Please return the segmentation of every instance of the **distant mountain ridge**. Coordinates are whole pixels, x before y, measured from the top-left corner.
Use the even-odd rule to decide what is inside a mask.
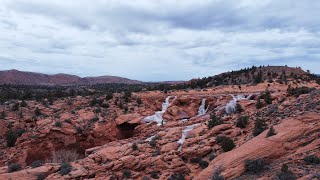
[[[32,72],[28,72],[16,70],[7,70],[5,71],[0,71],[0,84],[26,85],[46,85],[50,86],[59,85],[63,86],[70,85],[87,85],[102,84],[113,83],[136,84],[140,84],[144,82],[142,82],[137,80],[133,80],[121,77],[113,76],[86,77],[82,78],[78,76],[74,75],[64,74],[57,74],[51,75],[39,73]]]

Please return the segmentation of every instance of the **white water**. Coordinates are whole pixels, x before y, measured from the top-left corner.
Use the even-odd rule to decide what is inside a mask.
[[[181,151],[182,145],[186,138],[189,132],[193,130],[196,126],[200,125],[200,123],[192,125],[189,126],[184,127],[186,128],[182,131],[182,137],[177,141],[179,142],[177,142],[180,146],[178,150]]]
[[[237,101],[240,100],[246,100],[251,99],[249,98],[253,95],[248,95],[250,96],[246,97],[243,95],[236,95],[238,96],[230,95],[234,98],[233,99],[229,101],[229,102],[225,107],[226,112],[227,114],[231,114],[235,112],[236,110]]]
[[[145,140],[146,141],[150,142],[151,141],[155,138],[156,135],[154,135],[150,137]]]
[[[148,116],[143,119],[143,122],[156,122],[158,126],[162,126],[160,125],[164,124],[163,115],[166,111],[169,106],[171,105],[170,100],[171,96],[168,96],[165,101],[162,105],[162,109],[161,111],[157,111],[154,115]],[[177,98],[175,96],[175,99],[173,101]]]
[[[198,116],[202,116],[202,115],[206,114],[207,111],[209,107],[209,105],[206,110],[205,105],[206,99],[202,99],[202,101],[198,111]]]

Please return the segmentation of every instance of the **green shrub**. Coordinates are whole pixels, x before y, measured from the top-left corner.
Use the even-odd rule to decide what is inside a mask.
[[[261,101],[260,96],[257,101],[256,106],[257,109],[261,109],[263,107],[263,103]]]
[[[194,164],[198,164],[201,160],[201,158],[195,157],[190,159],[190,163]]]
[[[6,116],[6,114],[3,110],[0,114],[0,119],[4,119]]]
[[[268,104],[272,104],[272,99],[271,95],[269,91],[264,92],[261,96],[261,99],[264,99],[265,103]]]
[[[221,175],[221,171],[219,167],[218,169],[214,170],[214,172],[211,178],[211,180],[225,180],[225,178]]]
[[[274,126],[271,126],[266,136],[267,137],[273,136],[277,134],[276,133],[273,127]]]
[[[131,147],[132,147],[133,151],[136,151],[138,148],[137,144],[134,142]]]
[[[311,164],[320,164],[320,158],[315,155],[311,155],[307,156],[303,159],[306,163]]]
[[[239,113],[243,112],[244,111],[242,107],[238,102],[236,105],[236,112]]]
[[[314,88],[310,88],[302,86],[304,87],[291,88],[290,85],[287,90],[287,91],[289,95],[294,95],[292,96],[298,97],[302,94],[307,94],[316,89]]]
[[[156,147],[157,143],[155,139],[156,138],[152,138],[150,142],[149,143],[150,146],[155,147]]]
[[[20,104],[20,107],[27,107],[28,106],[26,102],[27,101],[22,100]]]
[[[141,105],[142,103],[142,101],[140,97],[138,97],[136,101],[138,105]]]
[[[236,127],[243,128],[245,128],[248,122],[249,118],[248,116],[241,116],[239,117],[238,118],[236,123]]]
[[[288,166],[285,164],[284,164],[281,169],[281,172],[279,173],[277,173],[276,178],[277,176],[277,180],[295,180],[297,179],[293,173],[289,170],[288,171]]]
[[[106,98],[105,98],[107,101],[113,98],[113,94],[111,93],[107,93]]]
[[[257,160],[246,160],[245,162],[245,166],[246,172],[248,172],[252,174],[256,174],[260,172],[264,169],[265,164],[264,160],[260,159],[255,159]]]
[[[226,137],[222,140],[221,145],[221,146],[224,152],[227,152],[232,150],[235,146],[234,142],[231,138],[227,137]]]
[[[159,179],[159,177],[160,171],[155,171],[151,172],[151,173],[150,177],[154,179]]]
[[[37,180],[43,180],[47,177],[46,173],[41,173],[37,174]]]
[[[13,163],[8,166],[8,171],[9,173],[21,170],[21,165],[16,163]]]
[[[78,126],[76,128],[77,133],[82,133],[83,132],[83,128]]]
[[[42,113],[41,111],[37,106],[34,112],[35,116],[39,116],[43,114]]]
[[[110,107],[109,104],[105,103],[104,103],[100,106],[107,109]]]
[[[17,128],[16,133],[18,136],[19,137],[21,137],[23,133],[24,134],[26,131],[27,133],[26,129],[18,129]]]
[[[253,135],[256,136],[260,134],[265,130],[267,129],[267,126],[264,121],[257,117],[255,121],[255,127],[254,125]]]
[[[39,167],[43,165],[43,161],[39,160],[35,160],[37,161],[32,162],[31,167],[34,168]]]
[[[123,173],[122,178],[127,179],[129,179],[131,176],[131,171],[126,169],[126,170],[123,171]]]
[[[63,163],[62,163],[60,167],[59,174],[63,175],[67,175],[68,174],[72,171],[72,167],[69,163],[65,162]]]
[[[199,167],[201,167],[203,169],[207,168],[209,164],[207,161],[201,160],[199,162]]]
[[[10,128],[7,132],[6,135],[7,148],[8,147],[14,147],[18,137],[18,134],[15,132],[17,131],[15,131]]]
[[[222,122],[221,117],[216,116],[213,112],[210,117],[212,118],[208,121],[208,129],[210,129],[214,127],[223,123],[223,120]]]
[[[173,174],[167,179],[170,180],[185,180],[185,176],[181,173],[176,173],[178,174]]]
[[[58,121],[56,121],[54,125],[56,127],[62,127],[62,123]]]

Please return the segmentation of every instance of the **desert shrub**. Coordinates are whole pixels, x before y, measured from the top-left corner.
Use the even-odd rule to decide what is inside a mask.
[[[257,160],[246,160],[245,162],[245,166],[246,172],[248,172],[252,174],[256,174],[260,172],[264,169],[265,164],[264,160],[260,159],[255,159]]]
[[[26,102],[27,101],[22,100],[20,104],[20,107],[27,107],[28,106]]]
[[[52,159],[52,162],[55,163],[67,163],[72,162],[79,159],[80,157],[80,155],[75,151],[77,150],[67,150],[64,149],[54,152]]]
[[[16,133],[17,132],[11,129],[9,129],[6,134],[6,137],[7,147],[14,147],[18,137],[18,134]]]
[[[282,164],[281,172],[279,173],[277,173],[276,178],[278,180],[295,180],[296,178],[294,174],[289,170],[288,171],[288,167],[285,163],[283,166]]]
[[[224,152],[227,152],[232,150],[235,146],[234,142],[231,138],[227,137],[226,137],[222,140],[221,145],[221,146]]]
[[[161,152],[159,148],[156,148],[155,152],[151,155],[154,157],[155,157],[161,154]]]
[[[181,173],[176,173],[178,174],[173,174],[167,179],[170,180],[185,180],[185,176]]]
[[[303,159],[306,163],[311,164],[320,164],[320,158],[315,155],[311,155],[307,156]]]
[[[67,100],[67,105],[70,106],[74,103],[70,100],[68,102]]]
[[[134,142],[131,147],[132,147],[133,151],[136,151],[138,148],[137,144]]]
[[[47,177],[46,173],[41,173],[37,174],[37,180],[43,180]]]
[[[94,117],[89,121],[92,123],[94,123],[98,121],[100,119],[98,118],[100,117],[96,116]]]
[[[261,109],[263,107],[263,103],[262,103],[260,98],[258,98],[256,105],[257,110],[258,109]]]
[[[249,118],[248,116],[241,116],[239,117],[238,118],[236,124],[237,127],[241,128],[245,128],[248,122]]]
[[[138,105],[141,105],[142,103],[142,101],[140,97],[138,97],[136,101]]]
[[[201,167],[203,169],[207,168],[209,164],[207,161],[201,160],[199,162],[199,167]]]
[[[35,161],[31,163],[31,167],[34,168],[42,166],[43,162],[44,161],[38,160]]]
[[[21,170],[21,165],[16,163],[13,163],[8,166],[8,171],[9,173]]]
[[[242,107],[238,102],[236,105],[236,112],[239,113],[243,112],[244,111]]]
[[[211,178],[211,180],[225,180],[225,178],[221,175],[221,171],[219,167],[218,169],[214,170],[214,172]]]
[[[106,96],[106,98],[105,98],[107,101],[113,98],[113,94],[111,93],[107,93]]]
[[[19,103],[17,101],[12,107],[12,111],[18,111],[19,109]]]
[[[155,138],[152,138],[150,142],[149,143],[150,146],[155,147],[156,147],[157,144]]]
[[[83,132],[83,128],[78,126],[76,128],[77,133],[82,133]]]
[[[159,179],[159,177],[160,171],[153,171],[152,173],[151,171],[150,177],[154,179]]]
[[[277,134],[276,133],[273,127],[274,126],[271,126],[266,136],[267,137],[273,136]]]
[[[60,121],[56,121],[54,125],[56,127],[62,127],[62,123]]]
[[[141,180],[149,180],[151,179],[147,176],[143,176]],[[157,179],[159,178],[155,178],[153,179]]]
[[[221,117],[216,116],[215,113],[212,113],[210,117],[211,118],[208,122],[208,125],[207,125],[210,130],[212,128],[223,123],[223,120],[222,122]]]
[[[63,121],[70,124],[71,123],[71,119],[66,119]]]
[[[101,108],[97,108],[93,111],[96,113],[101,113],[102,109],[101,111]]]
[[[253,135],[256,136],[260,134],[265,130],[267,129],[267,126],[264,121],[257,117],[255,121],[255,127],[254,125]]]
[[[310,88],[302,86],[304,87],[291,88],[290,85],[287,90],[287,91],[289,95],[294,95],[292,96],[298,97],[302,94],[307,94],[316,89],[314,88]]]
[[[23,136],[21,135],[28,131],[25,130],[27,129],[17,129],[16,132],[18,136],[19,137]]]
[[[209,154],[209,161],[211,161],[216,158],[215,152],[214,154],[213,152]]]
[[[43,114],[42,113],[41,111],[37,106],[36,109],[34,111],[35,116],[39,116]]]
[[[63,175],[67,175],[68,174],[72,171],[72,167],[69,163],[65,162],[63,163],[62,163],[60,167],[59,174]]]
[[[268,104],[272,104],[272,100],[271,95],[269,91],[264,92],[261,96],[260,95],[261,99],[264,99],[265,103]]]
[[[201,159],[202,158],[195,157],[190,159],[190,163],[195,164],[199,163]]]
[[[123,171],[123,173],[122,178],[127,179],[129,179],[131,176],[131,171],[127,169]]]
[[[109,104],[105,103],[104,102],[101,106],[101,107],[106,108],[106,109],[110,107]]]
[[[0,119],[4,119],[6,116],[6,114],[3,110],[0,114]]]

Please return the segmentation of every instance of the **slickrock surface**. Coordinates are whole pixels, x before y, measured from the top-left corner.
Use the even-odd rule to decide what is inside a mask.
[[[186,179],[210,179],[218,168],[225,179],[274,179],[276,174],[281,171],[282,164],[287,164],[290,170],[297,178],[310,179],[319,175],[319,165],[306,163],[303,158],[309,155],[320,156],[320,89],[317,84],[302,82],[299,86],[315,87],[314,91],[295,97],[287,93],[288,85],[276,83],[262,83],[255,86],[244,86],[240,89],[236,86],[221,86],[204,90],[172,91],[165,93],[159,91],[134,93],[128,103],[121,101],[127,109],[120,107],[121,94],[114,94],[112,99],[106,101],[104,96],[98,97],[110,106],[106,107],[97,105],[89,106],[94,97],[73,97],[57,100],[51,105],[44,105],[40,102],[32,101],[27,101],[28,107],[21,107],[19,111],[11,111],[12,101],[0,106],[0,112],[5,111],[6,115],[0,122],[0,179],[37,179],[41,174],[48,179],[124,179],[130,174],[130,179],[169,179],[174,174],[183,174]],[[79,155],[70,164],[73,168],[65,175],[61,175],[61,162],[57,162],[55,158],[58,151],[67,152],[73,152]],[[145,123],[144,118],[162,110],[162,104],[168,96],[172,96],[169,106],[163,115],[164,123],[158,127],[157,122]],[[253,174],[247,172],[245,166],[245,160],[263,159],[266,165],[261,172]],[[26,130],[17,140],[13,147],[6,147],[6,134],[10,128],[15,130],[22,129]],[[234,98],[230,95],[243,95],[242,99],[236,101],[244,110],[227,115],[225,107]],[[231,151],[225,152],[219,141],[220,136],[230,137],[234,142],[235,146]],[[262,98],[262,108],[257,109],[256,105],[259,97],[267,88],[270,92],[273,104],[266,104]],[[257,136],[253,136],[256,117],[263,119],[267,127]],[[211,113],[221,116],[222,123],[209,129],[208,125]],[[243,129],[236,126],[237,119],[244,115],[248,116],[248,123]],[[21,170],[9,173],[8,165],[13,163],[20,164]],[[197,115],[203,99],[206,99],[205,104],[206,113],[202,115]],[[272,125],[276,134],[266,138],[268,130]],[[43,161],[38,167],[34,167],[34,161]],[[40,109],[41,115],[35,115],[36,106]],[[141,98],[142,104],[137,102],[137,98]]]

